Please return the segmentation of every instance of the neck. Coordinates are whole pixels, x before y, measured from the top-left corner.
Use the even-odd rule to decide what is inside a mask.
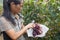
[[[12,15],[16,15],[17,13],[11,11]]]

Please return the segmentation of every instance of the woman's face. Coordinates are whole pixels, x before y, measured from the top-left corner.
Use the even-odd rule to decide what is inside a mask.
[[[23,5],[23,1],[22,0],[21,4],[19,4],[15,5],[13,1],[10,6],[11,10],[11,12],[13,12],[15,14],[19,13],[22,9]]]

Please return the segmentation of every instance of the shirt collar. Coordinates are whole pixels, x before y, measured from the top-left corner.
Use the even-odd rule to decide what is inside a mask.
[[[13,19],[17,19],[24,18],[24,16],[20,13],[15,15],[11,14],[11,15]]]

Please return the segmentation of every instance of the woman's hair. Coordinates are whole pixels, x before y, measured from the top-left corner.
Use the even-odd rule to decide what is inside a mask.
[[[12,22],[13,26],[14,25],[16,24],[14,20],[11,15],[10,4],[12,2],[16,3],[14,4],[16,5],[21,3],[21,0],[3,0],[3,11],[4,9],[3,13],[2,17],[3,16],[11,22]]]

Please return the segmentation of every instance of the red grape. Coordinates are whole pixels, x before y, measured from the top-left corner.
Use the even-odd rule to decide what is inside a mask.
[[[42,33],[40,26],[37,24],[35,24],[35,27],[33,29],[33,36],[34,36],[38,35]]]

